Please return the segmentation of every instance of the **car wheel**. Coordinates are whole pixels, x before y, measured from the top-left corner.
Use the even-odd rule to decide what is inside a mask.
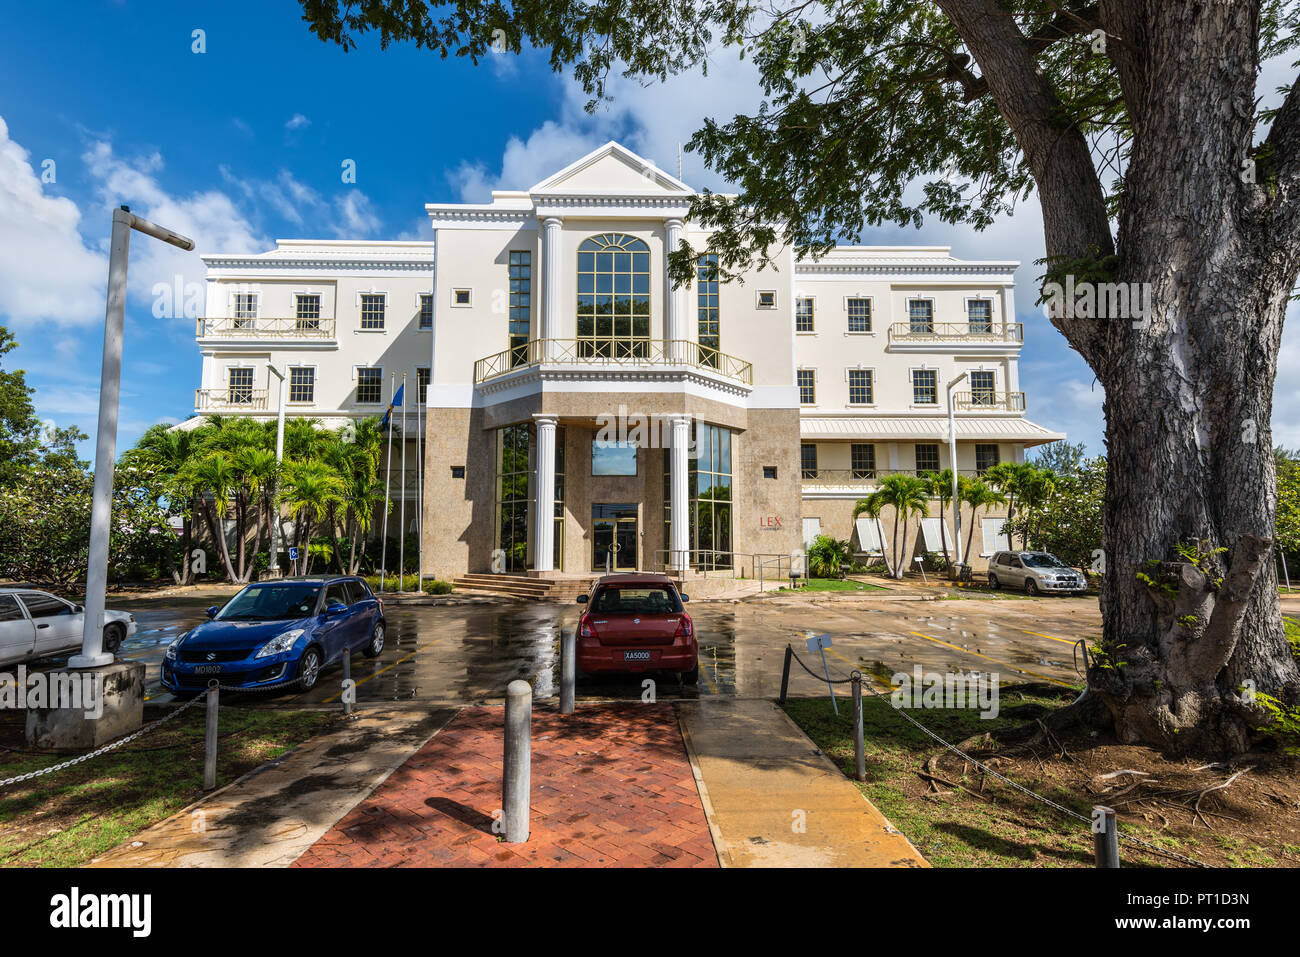
[[[320,653],[316,648],[312,647],[306,650],[299,661],[298,672],[298,683],[301,691],[310,691],[318,681],[321,665],[321,658]]]
[[[103,650],[108,653],[112,654],[116,654],[120,647],[124,637],[124,630],[121,625],[110,625],[104,628],[103,635]]]
[[[991,590],[998,590],[1000,586],[999,580],[995,574],[990,573],[988,576],[988,585]]]
[[[684,685],[697,685],[699,680],[699,665],[698,660],[691,670],[681,673],[681,680]]]
[[[385,627],[383,622],[376,622],[371,638],[370,642],[362,652],[366,657],[373,658],[378,657],[383,651],[385,639]]]
[[[1033,596],[1037,595],[1039,591],[1035,581],[1031,578],[1025,580],[1025,590],[1028,595]]]

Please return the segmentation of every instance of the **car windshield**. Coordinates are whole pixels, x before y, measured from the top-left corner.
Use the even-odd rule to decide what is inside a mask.
[[[281,620],[302,618],[313,614],[321,588],[319,584],[298,583],[251,585],[234,597],[216,616],[216,620]]]
[[[641,614],[682,612],[682,606],[675,591],[670,588],[661,586],[606,586],[598,591],[592,605],[592,611],[602,614]]]
[[[1067,566],[1054,556],[1049,554],[1027,554],[1022,556],[1025,565],[1029,567],[1038,568],[1066,568]]]

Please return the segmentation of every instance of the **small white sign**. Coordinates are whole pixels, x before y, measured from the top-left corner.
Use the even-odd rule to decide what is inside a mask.
[[[806,644],[809,652],[819,652],[826,648],[832,647],[831,635],[819,635],[807,639]]]

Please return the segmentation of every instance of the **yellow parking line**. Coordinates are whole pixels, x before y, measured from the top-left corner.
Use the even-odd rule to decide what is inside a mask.
[[[1038,637],[1045,638],[1067,644],[1072,646],[1078,643],[1076,640],[1072,640],[1024,629],[1019,629],[1024,633]]]
[[[713,678],[711,666],[706,666],[701,669],[701,674],[704,678],[711,694],[718,694],[718,686]]]
[[[418,649],[393,662],[389,665],[359,680],[355,680],[355,687],[359,687],[368,681],[383,674],[397,665],[406,661],[415,656],[422,649]],[[341,691],[325,699],[322,703],[330,703],[338,699],[341,695]],[[443,639],[438,638],[424,646],[426,648]]]
[[[934,637],[913,631],[909,634],[932,641],[959,652],[970,655],[980,657],[1024,674],[1066,687],[1074,687],[1070,683],[1008,663],[976,651],[969,650]]]

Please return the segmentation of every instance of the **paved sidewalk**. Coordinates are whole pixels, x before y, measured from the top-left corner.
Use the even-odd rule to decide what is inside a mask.
[[[580,704],[575,715],[562,716],[550,705],[534,704],[530,840],[520,845],[504,844],[493,831],[493,814],[500,808],[504,708],[480,706],[466,708],[371,795],[307,850],[293,866],[626,866],[717,867],[717,858],[676,717],[670,704]]]
[[[340,730],[310,740],[146,830],[133,839],[90,862],[90,867],[229,867],[288,866],[456,714],[454,709],[407,708],[397,709],[366,709]]]
[[[678,702],[680,719],[721,864],[736,867],[925,867],[929,866],[905,837],[892,826],[774,702],[764,699],[713,698]]]

